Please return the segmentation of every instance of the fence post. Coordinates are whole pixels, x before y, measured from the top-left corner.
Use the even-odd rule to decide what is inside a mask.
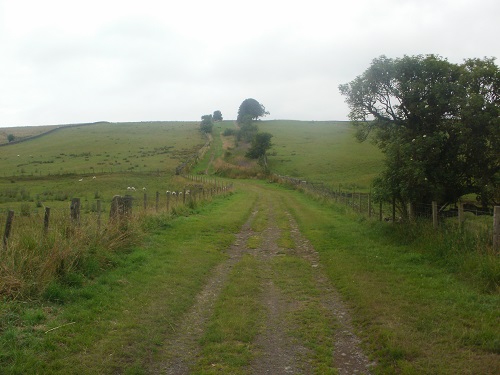
[[[80,223],[80,198],[73,198],[70,206],[71,216],[73,223],[78,224]]]
[[[147,208],[147,193],[145,192],[143,196],[143,207],[145,211]]]
[[[185,206],[186,200],[186,190],[184,187],[183,192],[183,203]]]
[[[409,202],[408,205],[408,217],[409,221],[413,221],[414,217],[414,207],[412,202]]]
[[[433,227],[436,229],[438,226],[438,214],[437,203],[436,201],[432,201],[432,211]]]
[[[45,207],[44,214],[44,233],[47,234],[48,232],[49,227],[50,213],[50,207]]]
[[[362,211],[362,207],[361,209],[362,203],[362,195],[363,194],[359,193],[359,210],[360,214]]]
[[[14,211],[13,210],[9,210],[7,215],[7,219],[6,223],[5,230],[3,238],[3,246],[4,250],[6,250],[8,242],[8,238],[9,238],[13,220],[14,215]]]
[[[496,251],[500,248],[500,206],[496,206],[495,205],[494,210],[493,239],[493,246]]]
[[[393,194],[392,203],[392,222],[395,223],[396,221],[396,198]]]
[[[379,206],[379,221],[382,221],[383,217],[381,216],[383,216],[382,209],[383,208],[382,201],[380,201]]]
[[[463,203],[461,202],[459,202],[458,207],[458,217],[459,227],[461,228],[463,227],[464,219],[465,219],[464,214]]]
[[[157,190],[156,194],[156,198],[155,207],[156,212],[158,212],[159,208],[159,200],[160,194]]]
[[[113,220],[117,219],[120,215],[120,212],[122,204],[121,203],[122,197],[118,195],[115,195],[112,199],[110,210],[110,219]]]
[[[167,213],[171,212],[170,211],[170,199],[171,195],[170,192],[168,192],[166,193],[167,205]]]
[[[101,228],[101,221],[102,205],[101,200],[98,199],[96,202],[97,216],[97,226],[99,232]]]
[[[132,214],[133,201],[133,197],[130,195],[125,195],[122,199],[123,210],[123,214],[124,216],[128,216]]]
[[[367,200],[368,210],[368,217],[371,217],[371,193],[369,193],[368,196]]]

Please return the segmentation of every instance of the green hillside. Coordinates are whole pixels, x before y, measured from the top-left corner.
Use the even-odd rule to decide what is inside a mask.
[[[13,145],[0,147],[1,172],[4,177],[15,176],[38,176],[73,173],[80,174],[88,174],[129,171],[138,172],[147,172],[159,169],[163,171],[173,169],[190,155],[196,152],[205,142],[198,130],[198,122],[146,122],[144,123],[100,123],[88,125],[66,127],[41,137]]]
[[[274,145],[271,152],[276,152],[269,158],[271,170],[275,173],[338,185],[340,183],[344,185],[354,184],[367,190],[373,178],[381,171],[383,154],[370,142],[358,143],[354,137],[354,128],[347,122],[317,121],[310,122],[302,121],[280,120],[278,121],[264,121],[259,123],[260,130],[272,133],[274,136],[272,140]]]

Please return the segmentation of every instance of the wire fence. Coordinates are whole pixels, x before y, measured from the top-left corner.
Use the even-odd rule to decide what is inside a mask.
[[[234,185],[200,176],[184,176],[194,182],[185,185],[183,189],[177,189],[167,190],[161,193],[157,191],[153,194],[137,191],[133,188],[129,188],[130,194],[114,196],[111,201],[96,200],[83,202],[78,198],[72,198],[65,208],[52,208],[48,206],[37,207],[33,209],[21,207],[17,212],[11,209],[0,210],[0,215],[6,218],[3,236],[3,249],[7,247],[12,236],[18,228],[18,237],[23,236],[21,232],[27,228],[33,229],[38,227],[43,233],[47,233],[55,227],[94,227],[96,231],[100,231],[104,225],[129,219],[134,215],[142,215],[154,213],[174,213],[185,207],[193,207],[201,202],[211,200],[214,196],[227,193],[232,190]]]
[[[397,207],[396,202],[374,202],[371,193],[358,192],[353,188],[347,190],[342,188],[341,183],[337,189],[329,186],[322,182],[312,182],[302,179],[286,176],[278,175],[274,175],[274,179],[279,183],[286,184],[310,194],[316,196],[332,201],[350,208],[355,211],[370,217],[376,218],[381,221],[392,222],[406,222],[415,220],[417,218],[431,220],[435,229],[439,228],[441,222],[455,218],[457,225],[462,228],[467,217],[473,215],[474,217],[485,216],[493,217],[492,224],[489,231],[493,246],[496,250],[500,250],[500,206],[484,209],[468,202],[457,202],[455,206],[451,207],[445,206],[438,206],[437,202],[420,203],[420,202],[408,204],[406,207]],[[405,215],[400,214],[403,210]]]

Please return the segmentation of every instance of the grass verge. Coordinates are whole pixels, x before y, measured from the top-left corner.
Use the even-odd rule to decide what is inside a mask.
[[[199,208],[189,216],[183,216],[172,219],[168,216],[150,217],[144,224],[150,234],[146,243],[112,258],[113,268],[93,278],[76,284],[56,284],[54,288],[65,295],[64,303],[41,299],[25,303],[13,301],[1,301],[0,306],[0,367],[5,374],[67,373],[138,373],[154,360],[158,349],[174,330],[180,317],[190,306],[212,268],[226,256],[221,250],[228,247],[249,213],[252,201],[242,194],[233,194],[226,198],[215,198],[211,204]]]

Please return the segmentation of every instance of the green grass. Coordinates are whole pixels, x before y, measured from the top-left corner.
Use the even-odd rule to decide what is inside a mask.
[[[201,288],[211,269],[225,257],[222,250],[228,247],[234,239],[234,235],[248,215],[251,202],[243,195],[234,194],[225,198],[216,198],[212,204],[200,207],[192,215],[179,217],[173,220],[167,217],[150,218],[144,223],[151,234],[144,245],[110,259],[114,268],[89,279],[80,280],[75,283],[55,283],[46,297],[62,298],[64,303],[41,299],[27,303],[3,301],[0,305],[0,368],[6,374],[55,373],[68,373],[68,368],[74,373],[97,373],[132,372],[145,367],[158,353],[158,349],[174,330],[179,319],[193,302],[194,297]]]
[[[245,374],[245,367],[249,365],[255,354],[253,341],[259,331],[263,314],[263,307],[259,301],[261,290],[261,266],[255,257],[246,254],[236,265],[230,273],[228,282],[216,304],[214,313],[201,340],[202,353],[200,359],[194,369],[195,373],[214,374]]]
[[[386,223],[369,222],[359,216],[346,214],[344,207],[330,206],[323,203],[314,203],[299,193],[294,199],[288,198],[288,202],[301,228],[320,254],[321,262],[326,268],[330,278],[354,309],[355,323],[378,362],[377,373],[384,374],[402,373],[407,374],[494,374],[499,372],[500,335],[498,320],[500,295],[485,293],[468,280],[432,261],[432,257],[420,252],[418,244],[399,244],[386,231],[388,227]]]
[[[270,152],[269,162],[271,170],[275,173],[301,178],[311,181],[321,181],[337,187],[340,182],[343,186],[356,185],[364,190],[368,190],[373,178],[381,171],[383,155],[376,147],[368,142],[358,143],[354,137],[354,128],[347,122],[316,121],[312,122],[300,121],[281,120],[279,121],[265,121],[259,122],[259,130],[269,132],[274,135],[272,140],[273,146]]]
[[[100,123],[89,125],[63,128],[45,136],[24,142],[0,148],[0,156],[3,177],[20,176],[40,176],[70,174],[87,175],[91,176],[101,173],[124,172],[144,172],[172,170],[197,151],[205,142],[198,128],[199,124],[195,122],[149,122],[147,123]]]

